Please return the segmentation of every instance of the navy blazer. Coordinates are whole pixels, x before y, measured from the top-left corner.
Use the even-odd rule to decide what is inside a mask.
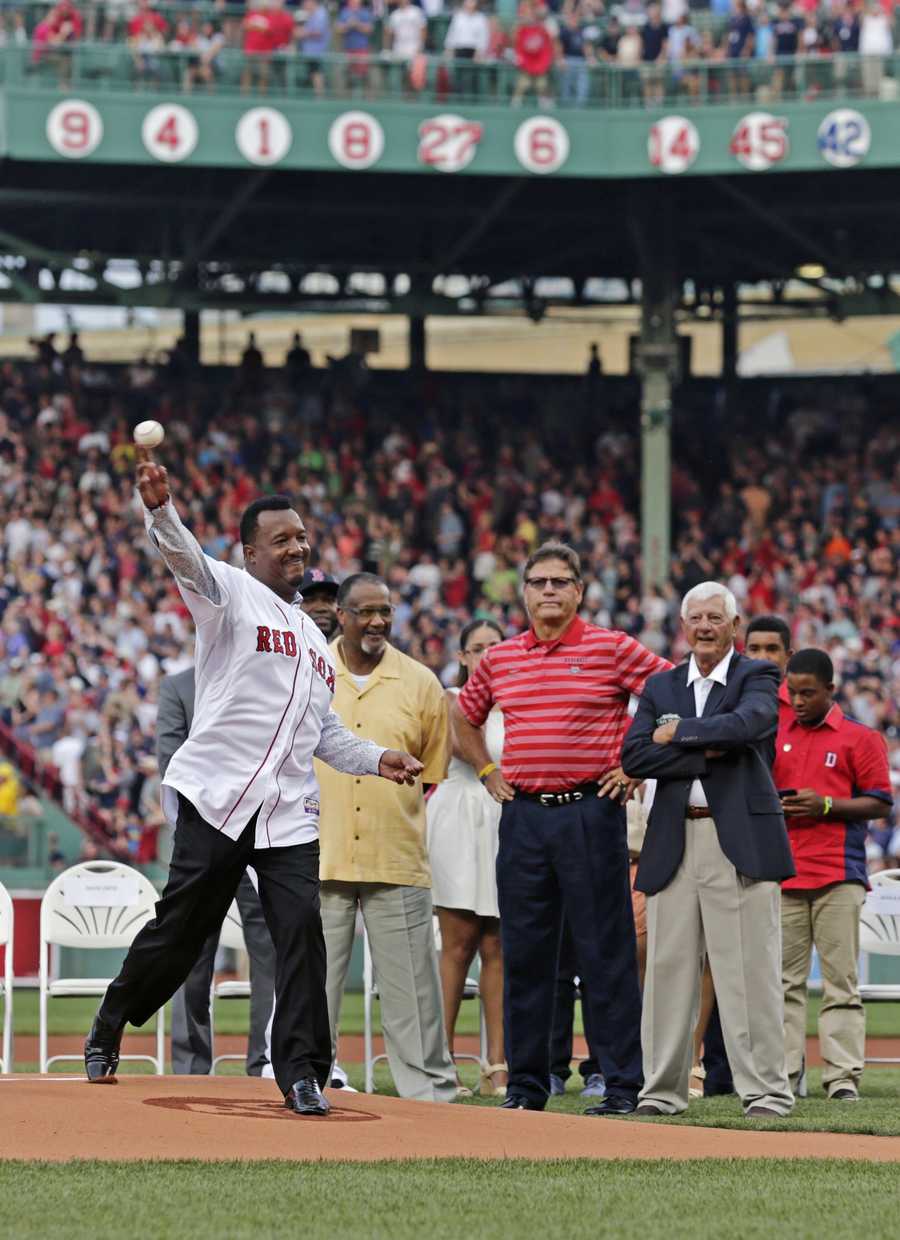
[[[735,653],[728,668],[726,685],[713,684],[702,717],[697,719],[693,687],[687,684],[689,663],[649,677],[623,748],[622,767],[631,778],[658,780],[636,879],[635,888],[651,895],[663,889],[673,878],[681,862],[685,843],[685,816],[691,784],[696,777],[701,780],[724,854],[741,875],[751,879],[780,881],[796,874],[781,805],[771,774],[778,717],[778,670],[773,664]],[[660,746],[652,741],[653,732],[668,716],[680,719],[672,743]],[[722,758],[705,758],[707,748],[725,752]]]

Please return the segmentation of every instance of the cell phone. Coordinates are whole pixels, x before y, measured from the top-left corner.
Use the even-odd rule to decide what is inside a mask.
[[[778,789],[778,794],[780,798],[792,797],[797,795],[797,789]]]

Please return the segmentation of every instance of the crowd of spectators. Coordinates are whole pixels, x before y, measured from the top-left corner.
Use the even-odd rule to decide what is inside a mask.
[[[261,92],[298,86],[317,94],[398,91],[411,97],[427,88],[440,96],[522,98],[531,89],[542,103],[583,106],[591,102],[643,102],[652,107],[668,96],[776,99],[791,95],[810,97],[825,88],[894,98],[895,80],[888,71],[894,46],[894,4],[889,0],[712,0],[711,8],[680,0],[527,0],[497,12],[481,0],[259,0],[231,3],[154,5],[152,0],[110,0],[102,5],[61,0],[52,6],[3,10],[0,29],[5,43],[32,43],[33,64],[55,66],[64,85],[71,74],[71,46],[81,40],[128,41],[137,83],[170,83],[173,63],[184,89],[217,87],[228,48],[242,50],[241,89]],[[593,74],[596,66],[618,66],[621,75]],[[296,57],[302,72],[289,76],[286,66]],[[862,60],[844,61],[845,53],[858,53]]]
[[[49,338],[38,341],[36,361],[0,365],[0,719],[5,734],[35,752],[37,769],[55,769],[60,796],[71,815],[93,814],[116,849],[146,861],[153,856],[159,818],[154,736],[158,679],[192,663],[192,626],[172,579],[146,538],[134,489],[133,424],[151,416],[165,423],[167,438],[161,451],[182,514],[208,554],[240,562],[238,514],[259,492],[288,491],[304,514],[318,564],[338,579],[363,568],[387,578],[397,605],[393,640],[451,686],[457,677],[457,634],[472,615],[492,616],[509,635],[525,626],[519,591],[520,565],[540,541],[558,537],[576,546],[587,569],[584,615],[596,623],[625,630],[657,652],[681,659],[677,601],[701,579],[721,579],[736,593],[744,616],[775,611],[789,619],[796,648],[814,645],[829,651],[840,677],[840,700],[854,717],[885,732],[900,785],[900,438],[894,410],[895,380],[820,384],[748,381],[731,393],[705,382],[688,383],[679,394],[673,434],[673,554],[671,579],[663,589],[644,589],[640,578],[638,392],[630,380],[603,377],[597,359],[583,378],[378,374],[353,354],[326,370],[316,370],[298,337],[280,370],[266,370],[253,340],[236,370],[195,371],[180,345],[165,359],[116,368],[86,363],[77,339],[61,350]],[[887,857],[900,854],[900,834],[887,827],[873,842]]]

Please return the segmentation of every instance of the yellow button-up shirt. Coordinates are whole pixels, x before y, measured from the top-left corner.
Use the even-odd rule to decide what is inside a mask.
[[[389,646],[364,686],[360,689],[342,659],[340,637],[330,647],[337,671],[333,708],[346,727],[355,734],[390,748],[406,751],[424,763],[421,779],[412,787],[377,778],[343,774],[320,762],[315,763],[321,791],[320,836],[320,877],[322,881],[368,882],[430,888],[431,876],[426,846],[426,821],[422,783],[438,783],[446,777],[450,751],[449,718],[442,685],[428,668]]]

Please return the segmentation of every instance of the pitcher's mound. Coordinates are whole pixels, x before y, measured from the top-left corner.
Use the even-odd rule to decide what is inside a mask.
[[[98,1088],[77,1077],[0,1077],[0,1158],[63,1161],[79,1158],[117,1161],[154,1158],[218,1160],[371,1160],[457,1157],[493,1159],[772,1157],[831,1157],[900,1162],[900,1139],[836,1134],[744,1132],[615,1120],[403,1101],[395,1098],[327,1091],[334,1110],[328,1118],[300,1118],[285,1109],[274,1082],[244,1077],[169,1077],[123,1076],[115,1086]]]

